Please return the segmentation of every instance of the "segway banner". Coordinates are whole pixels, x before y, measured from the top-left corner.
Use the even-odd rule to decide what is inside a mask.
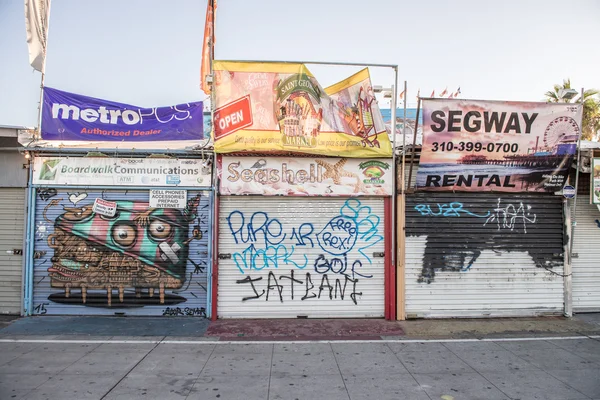
[[[577,104],[561,104],[440,99],[423,99],[423,145],[417,177],[417,190],[444,191],[553,192],[560,192],[565,184],[573,156],[576,152],[582,117],[582,107]]]

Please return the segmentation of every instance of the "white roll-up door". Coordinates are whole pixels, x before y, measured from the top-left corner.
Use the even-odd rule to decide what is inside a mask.
[[[407,196],[406,210],[406,312],[408,317],[473,317],[496,316],[529,316],[549,314],[562,314],[564,306],[563,289],[563,269],[564,251],[562,197],[550,195],[471,193],[420,193]]]
[[[0,313],[5,314],[19,314],[21,309],[22,261],[23,242],[25,203],[25,196],[26,190],[22,188],[0,188]]]
[[[38,189],[35,218],[34,279],[33,285],[33,313],[37,315],[67,314],[72,315],[112,315],[116,313],[129,315],[206,316],[209,260],[210,198],[207,192],[188,190],[186,209],[159,209],[149,207],[149,190],[86,190],[74,188],[70,190]],[[101,215],[93,211],[94,200],[99,198],[116,204],[115,216]]]
[[[219,250],[217,315],[222,318],[285,318],[308,317],[384,317],[384,201],[380,198],[353,198],[233,197],[221,197],[219,209]]]
[[[581,177],[582,187],[588,190],[577,194],[576,225],[574,233],[573,253],[575,254],[572,260],[572,281],[573,311],[578,312],[596,312],[600,311],[600,240],[600,211],[597,206],[589,204],[589,184],[585,185],[589,179],[589,175],[585,175]]]

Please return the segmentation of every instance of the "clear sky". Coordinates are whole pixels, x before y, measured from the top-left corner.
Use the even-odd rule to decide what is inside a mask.
[[[408,80],[408,106],[415,106],[417,90],[428,97],[434,89],[438,95],[446,86],[450,92],[461,88],[461,98],[533,101],[543,101],[543,93],[564,78],[570,78],[574,88],[600,88],[600,0],[505,0],[501,1],[459,0],[450,1],[352,0],[220,0],[216,20],[216,59],[231,59],[332,61],[399,64],[399,85]],[[68,91],[143,106],[171,105],[206,98],[199,88],[199,72],[206,0],[112,0],[94,1],[52,0],[45,85]],[[0,125],[35,126],[39,96],[40,74],[29,66],[25,30],[23,0],[0,0]],[[323,87],[335,83],[358,70],[350,67],[309,66]],[[389,69],[375,68],[371,70],[373,84],[387,86],[393,85],[393,75]]]

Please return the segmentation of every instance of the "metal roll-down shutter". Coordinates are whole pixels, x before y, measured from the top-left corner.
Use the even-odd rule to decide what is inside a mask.
[[[225,318],[285,318],[308,317],[384,317],[384,202],[382,198],[348,198],[240,197],[221,197],[219,208],[218,316]]]
[[[25,208],[25,189],[21,188],[0,188],[0,246],[0,313],[5,314],[19,314],[21,310],[22,265],[23,259],[22,253],[23,249],[23,234],[25,222],[24,218]]]
[[[69,190],[38,189],[35,218],[33,309],[34,314],[106,315],[119,314],[147,316],[156,315],[206,316],[210,218],[210,208],[208,192],[188,190],[186,209],[154,209],[149,207],[149,191],[116,190],[94,191],[73,188]],[[94,213],[92,207],[97,197],[117,204],[117,211],[114,217],[107,217]]]
[[[600,211],[597,205],[590,204],[590,174],[581,174],[579,180],[576,213],[576,224],[574,234],[572,269],[572,282],[573,312],[596,312],[600,311],[600,238]]]
[[[452,317],[517,316],[563,313],[563,221],[562,198],[558,196],[517,194],[461,193],[450,194],[432,193],[419,193],[407,196],[406,212],[406,312],[408,317]]]

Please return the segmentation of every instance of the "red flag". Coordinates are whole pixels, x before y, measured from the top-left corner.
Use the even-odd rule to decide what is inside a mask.
[[[400,93],[399,98],[401,100],[404,98],[405,92],[406,91],[404,91]]]
[[[435,90],[433,90],[430,96],[430,97],[434,98],[432,97],[435,97]]]
[[[214,17],[217,6],[216,0],[208,0],[205,24],[202,53],[201,72],[200,70],[201,78],[201,89],[207,94],[211,94],[211,86],[206,81],[206,76],[211,73],[211,64],[214,57]]]
[[[444,97],[447,93],[447,86],[439,96],[442,97]]]
[[[454,98],[454,93],[451,93],[449,97],[447,98],[451,99]]]

